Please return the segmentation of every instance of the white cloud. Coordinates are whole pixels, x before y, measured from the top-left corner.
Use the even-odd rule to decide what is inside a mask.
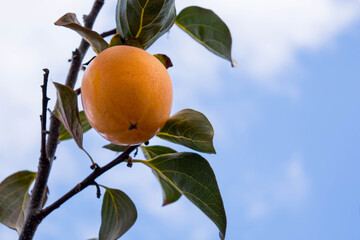
[[[222,1],[212,0],[200,1],[190,0],[188,1],[178,1],[178,11],[190,5],[196,5],[214,10],[229,26],[233,39],[233,56],[239,64],[239,68],[250,76],[255,84],[272,92],[284,94],[292,98],[298,97],[299,92],[296,81],[290,79],[285,81],[283,75],[290,71],[300,72],[301,66],[298,59],[299,52],[309,52],[326,48],[333,44],[341,33],[359,19],[360,1],[356,0],[343,1],[335,0],[305,0],[301,1],[293,0],[244,0],[240,1],[228,0]],[[211,57],[204,54],[197,56],[191,52],[190,61],[196,61],[200,64],[206,65]],[[216,68],[211,68],[206,72],[216,76],[217,81],[223,81]],[[186,46],[179,46],[183,52],[187,52]],[[209,80],[208,85],[213,83],[216,89],[216,84]],[[196,78],[189,80],[194,82]]]
[[[281,71],[290,64],[296,62],[296,52],[302,49],[313,49],[321,47],[331,41],[349,25],[358,19],[358,15],[360,8],[360,2],[357,0],[349,1],[327,0],[305,0],[301,1],[291,0],[265,0],[221,1],[209,0],[207,1],[196,1],[197,5],[213,9],[228,24],[233,36],[233,41],[234,57],[238,58],[240,65],[245,65],[245,68],[253,74],[261,77]]]
[[[47,1],[38,0],[31,2],[26,1],[16,2],[10,1],[5,4],[0,19],[0,27],[2,35],[0,42],[2,49],[2,56],[0,59],[0,78],[2,82],[0,90],[0,100],[1,104],[0,111],[0,130],[2,133],[0,140],[0,155],[6,151],[13,152],[17,155],[21,152],[17,150],[21,147],[22,153],[29,151],[38,145],[39,141],[35,141],[40,138],[40,125],[39,116],[41,112],[41,89],[43,68],[50,68],[50,80],[54,80],[54,73],[67,68],[67,64],[66,60],[70,55],[72,50],[75,46],[73,41],[64,41],[62,37],[66,36],[70,39],[81,39],[74,35],[65,35],[71,32],[64,29],[64,33],[59,33],[53,23],[56,19],[69,10],[68,8],[72,5],[74,11],[78,11],[80,7],[81,3],[74,4],[73,1],[63,1],[51,3]],[[56,81],[64,81],[66,75],[62,73],[61,78],[56,77]],[[51,94],[53,88],[49,82],[49,90]],[[50,105],[53,104],[55,99],[52,99]],[[51,97],[55,95],[48,94]]]
[[[274,173],[277,175],[266,176],[266,180],[253,173],[251,175],[249,172],[245,179],[246,188],[244,198],[245,207],[247,216],[251,219],[258,219],[264,217],[281,208],[286,208],[295,209],[300,206],[306,199],[310,190],[310,180],[304,168],[302,159],[298,155],[294,155],[284,166],[280,173]]]

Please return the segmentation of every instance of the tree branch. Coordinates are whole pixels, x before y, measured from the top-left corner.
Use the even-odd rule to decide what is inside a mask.
[[[94,171],[80,183],[78,184],[72,189],[52,204],[46,208],[41,211],[37,217],[40,221],[48,215],[53,211],[58,208],[64,203],[72,197],[90,185],[92,185],[96,184],[95,179],[113,167],[124,161],[129,158],[129,154],[139,146],[140,145],[134,145],[136,146],[131,146],[127,148],[124,152],[115,159],[103,167],[95,167]]]
[[[40,158],[38,167],[38,171],[30,200],[29,207],[25,221],[24,226],[20,235],[19,240],[31,240],[41,220],[37,218],[38,214],[41,209],[41,204],[45,194],[49,175],[54,158],[58,142],[60,127],[60,121],[55,116],[53,112],[50,119],[50,132],[46,142],[42,141],[42,148],[46,144],[46,152],[46,158],[44,159]],[[73,53],[70,69],[65,83],[73,89],[77,79],[78,73],[85,54],[89,47],[89,44],[82,39],[80,45]],[[90,12],[87,16],[84,16],[84,23],[86,27],[91,29],[98,14],[104,4],[104,0],[95,0],[95,1]],[[45,115],[42,118],[42,126],[45,119]]]
[[[104,38],[112,35],[116,34],[116,29],[113,29],[106,32],[103,32],[103,33],[99,35]]]

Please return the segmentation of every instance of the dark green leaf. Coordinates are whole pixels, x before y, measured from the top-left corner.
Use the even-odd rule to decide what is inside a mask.
[[[130,38],[126,40],[124,44],[129,46],[133,46],[139,48],[143,48],[143,46],[139,39],[137,38]]]
[[[164,65],[167,70],[168,68],[173,66],[173,65],[169,57],[163,54],[155,54],[154,56]]]
[[[153,172],[159,181],[161,185],[163,192],[163,206],[167,205],[176,201],[181,197],[181,193],[175,188],[162,178],[159,175],[154,169]],[[146,159],[150,160],[158,156],[171,153],[176,153],[176,151],[170,148],[162,146],[158,146],[157,145],[153,146],[141,146],[143,152]]]
[[[84,111],[82,111],[79,113],[81,125],[84,133],[92,128],[90,124],[89,124],[85,115]],[[67,140],[72,138],[72,137],[65,128],[64,125],[61,125],[59,139],[61,141]]]
[[[231,62],[232,66],[236,66],[231,56],[231,50],[232,40],[230,32],[227,26],[213,11],[195,6],[191,6],[184,9],[179,13],[176,19],[175,23],[182,29],[201,44],[215,54],[228,60]]]
[[[82,143],[83,137],[83,128],[82,130],[80,115],[78,109],[77,99],[77,95],[75,91],[69,87],[58,83],[54,83],[57,90],[57,100],[56,105],[54,111],[56,116],[70,135],[75,141],[79,147],[79,148],[83,149]]]
[[[54,83],[57,90],[57,100],[54,111],[55,115],[59,120],[62,124],[66,130],[75,141],[80,149],[84,151],[90,159],[93,164],[95,163],[92,158],[89,154],[83,147],[82,142],[83,144],[83,128],[82,128],[80,116],[78,108],[77,99],[77,94],[74,90],[67,86],[58,83]]]
[[[67,13],[55,22],[55,25],[62,26],[69,28],[75,31],[79,34],[93,47],[94,51],[98,54],[102,51],[109,47],[106,41],[96,32],[82,26],[80,24],[77,19],[75,14],[73,13]]]
[[[213,170],[206,159],[195,153],[171,153],[169,154],[161,155],[148,161],[140,161],[155,170],[159,175],[161,177],[185,196],[214,222],[219,229],[221,238],[224,239],[226,230],[226,217],[222,199]]]
[[[126,150],[129,146],[119,145],[115,145],[117,144],[110,143],[110,144],[103,146],[103,148],[111,150],[117,152],[122,152]]]
[[[121,34],[116,33],[111,39],[109,45],[109,47],[120,45],[124,45],[124,41],[126,41],[119,35]]]
[[[20,234],[21,231],[24,224],[28,206],[30,200],[30,196],[28,192],[30,187],[32,183],[36,177],[36,173],[28,171],[22,171],[14,174],[6,178],[0,185],[0,222],[12,229],[16,230]]]
[[[150,160],[158,156],[171,153],[176,153],[176,151],[168,147],[157,145],[153,145],[155,146],[141,146],[142,152],[143,150],[144,155],[147,160]]]
[[[102,221],[100,230],[99,235],[99,240],[114,240],[119,238],[131,228],[135,222],[137,218],[137,212],[136,208],[134,204],[128,196],[123,192],[119,190],[107,188],[104,196],[101,215],[102,215]]]
[[[171,28],[176,18],[175,0],[118,0],[116,10],[116,19],[117,31],[124,39],[137,38],[140,42],[144,49],[146,49],[156,40]]]
[[[197,111],[189,109],[185,109],[180,111],[174,115],[168,120],[163,128],[158,132],[157,136],[165,140],[186,146],[197,151],[208,153],[216,153],[213,144],[214,131],[208,119],[201,113]]]

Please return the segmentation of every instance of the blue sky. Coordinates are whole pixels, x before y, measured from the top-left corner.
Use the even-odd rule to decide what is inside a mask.
[[[177,1],[178,10],[194,4],[215,10],[228,25],[233,35],[233,56],[239,64],[238,68],[231,68],[229,63],[209,52],[175,27],[148,50],[152,53],[166,53],[172,60],[175,66],[169,70],[174,85],[174,98],[173,113],[185,108],[192,108],[205,113],[214,126],[216,155],[205,155],[215,171],[226,209],[228,220],[227,239],[261,240],[266,239],[287,240],[360,239],[360,192],[358,188],[360,163],[359,143],[360,131],[360,67],[360,1],[311,0],[266,0],[221,1],[209,0],[205,1]],[[53,22],[66,12],[75,12],[80,17],[89,10],[92,1],[69,1],[53,2],[37,0],[30,3],[23,1],[21,10],[18,2],[8,2],[0,19],[2,53],[4,57],[0,59],[0,76],[3,85],[0,91],[0,130],[2,134],[0,141],[0,180],[16,171],[27,169],[35,171],[39,157],[41,97],[42,68],[49,68],[52,81],[63,83],[69,66],[67,60],[80,39],[76,34],[64,28],[54,27]],[[184,197],[168,207],[161,207],[161,188],[148,168],[136,165],[131,170],[122,164],[102,177],[98,182],[127,192],[138,208],[138,221],[122,239],[167,240],[187,239],[192,240],[218,240],[216,226]],[[39,227],[35,239],[88,239],[97,235],[100,224],[101,201],[95,198],[95,189],[89,188],[51,214]],[[89,161],[71,140],[60,144],[49,183],[50,191],[49,202],[52,202],[89,174]],[[100,148],[107,143],[92,130],[85,135],[84,146],[100,165],[114,158],[115,154]],[[113,12],[114,1],[107,1],[94,28],[100,32],[114,28]],[[17,233],[0,225],[0,239],[16,239]],[[55,89],[50,85],[49,94],[54,105]],[[154,139],[151,144],[166,144],[163,140]],[[185,148],[169,144],[179,151]],[[89,50],[88,59],[95,54]]]

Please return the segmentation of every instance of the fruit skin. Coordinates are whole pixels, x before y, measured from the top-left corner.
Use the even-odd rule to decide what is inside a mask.
[[[147,141],[151,138],[162,128],[169,117],[172,105],[172,86],[170,77],[166,69],[160,61],[152,55],[142,49],[134,47],[122,45],[108,48],[99,54],[90,64],[86,70],[83,77],[81,89],[81,94],[82,102],[85,114],[91,126],[105,138],[113,143],[123,145],[131,145],[143,143]]]

